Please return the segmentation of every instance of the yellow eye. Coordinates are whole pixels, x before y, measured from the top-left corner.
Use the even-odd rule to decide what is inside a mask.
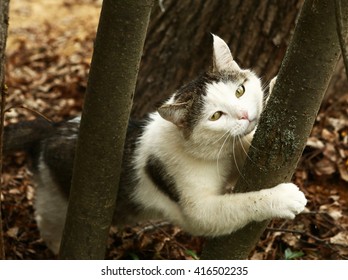
[[[219,119],[222,115],[223,113],[220,111],[218,111],[214,113],[209,119],[211,121],[215,121]]]
[[[235,94],[237,98],[239,98],[245,93],[245,89],[244,85],[239,85],[237,89],[236,90]]]

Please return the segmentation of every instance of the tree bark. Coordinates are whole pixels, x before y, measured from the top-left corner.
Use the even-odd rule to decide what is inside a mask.
[[[251,68],[262,77],[263,82],[268,82],[277,74],[292,34],[298,14],[304,0],[275,1],[269,0],[262,1],[254,0],[225,0],[185,1],[167,0],[162,2],[166,11],[161,11],[159,5],[155,5],[151,18],[145,44],[137,85],[132,112],[132,116],[140,118],[156,109],[161,102],[170,97],[173,92],[185,83],[191,80],[211,65],[212,44],[210,32],[220,36],[228,43],[237,62],[244,68]],[[343,64],[339,64],[341,68],[336,69],[327,96],[334,97],[348,89],[348,83],[341,73]]]
[[[304,148],[308,136],[312,127],[329,82],[340,52],[340,48],[336,30],[335,11],[334,2],[330,0],[306,0],[303,7],[290,45],[287,51],[278,76],[274,91],[262,116],[249,153],[250,157],[247,161],[242,171],[242,176],[236,186],[236,192],[256,191],[262,188],[272,187],[285,181],[290,181],[291,177]],[[246,259],[267,224],[266,220],[262,223],[253,223],[229,236],[209,240],[202,254],[202,259]],[[347,31],[348,1],[342,1],[342,13],[344,17],[345,30]]]
[[[164,13],[157,4],[152,13],[141,64],[132,113],[137,117],[142,117],[147,113],[156,109],[157,105],[172,94],[176,89],[194,78],[211,65],[212,53],[212,41],[210,32],[222,37],[228,44],[236,61],[244,68],[251,68],[256,72],[261,75],[264,81],[268,81],[277,74],[284,55],[299,11],[304,0],[275,1],[241,0],[232,1],[228,0],[185,1],[167,0],[164,3]]]
[[[109,227],[112,219],[117,193],[120,174],[124,141],[134,92],[136,79],[153,0],[140,1],[134,0],[124,1],[104,0],[99,23],[83,112],[81,122],[73,174],[72,185],[65,229],[61,246],[60,259],[104,259],[106,243]]]
[[[5,99],[6,95],[5,80],[5,52],[7,39],[9,18],[9,0],[0,0],[0,93],[1,97],[0,120],[0,172],[2,175],[2,160],[3,156],[2,152],[3,144],[3,139],[4,117]],[[0,200],[0,260],[5,259],[5,255],[3,233],[1,203],[1,197]],[[1,196],[1,182],[0,184],[0,198]]]
[[[341,0],[335,0],[336,24],[336,28],[340,44],[341,52],[342,56],[341,56],[345,67],[345,71],[348,79],[348,51],[346,39],[347,39],[343,29],[343,21],[342,17],[343,17],[341,9]]]

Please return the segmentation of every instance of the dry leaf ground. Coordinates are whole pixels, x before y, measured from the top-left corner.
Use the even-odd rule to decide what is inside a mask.
[[[74,116],[80,112],[91,58],[94,37],[101,6],[99,0],[18,0],[11,1],[10,30],[7,46],[7,84],[9,88],[8,107],[24,106],[38,111],[55,121]],[[348,93],[333,104],[330,99],[322,107],[294,178],[309,200],[306,213],[299,215],[294,221],[276,220],[271,222],[255,249],[250,255],[250,259],[348,259],[348,253]],[[41,239],[33,215],[33,200],[35,196],[35,188],[32,183],[26,155],[19,153],[4,158],[1,197],[7,259],[55,259]],[[190,259],[199,257],[205,239],[187,235],[178,228],[162,222],[149,223],[121,229],[111,228],[106,259]],[[35,118],[35,115],[24,109],[16,108],[6,113],[6,124],[23,119]]]

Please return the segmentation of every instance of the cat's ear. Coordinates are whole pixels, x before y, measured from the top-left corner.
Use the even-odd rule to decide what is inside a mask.
[[[275,76],[270,82],[269,87],[269,91],[267,97],[265,101],[265,104],[267,104],[270,97],[273,92],[273,89],[277,79],[277,76]]]
[[[240,67],[238,65],[234,60],[230,50],[227,44],[219,37],[213,34],[212,33],[213,39],[213,72],[235,71],[241,71]]]
[[[173,123],[174,124],[179,127],[184,127],[187,122],[186,118],[187,120],[188,113],[192,104],[191,100],[186,102],[184,102],[178,103],[180,102],[175,102],[171,104],[165,104],[161,106],[158,110],[158,112],[162,118]]]
[[[277,78],[277,76],[275,76],[275,78],[274,76],[270,82],[269,87],[269,96],[272,94],[274,86],[276,82]]]

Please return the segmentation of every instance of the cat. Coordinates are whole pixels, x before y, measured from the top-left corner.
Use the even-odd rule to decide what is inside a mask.
[[[129,224],[150,219],[165,219],[179,226],[190,234],[211,237],[229,234],[241,228],[252,221],[261,221],[274,218],[283,218],[292,219],[303,210],[307,202],[304,195],[297,186],[291,183],[283,183],[269,189],[245,193],[234,193],[230,191],[236,183],[264,105],[264,95],[260,80],[251,70],[242,70],[234,60],[227,44],[219,36],[213,35],[213,68],[178,90],[161,106],[145,120],[136,122],[130,120],[126,139],[119,191],[113,222],[116,225]],[[36,187],[35,216],[41,235],[50,249],[56,254],[58,253],[66,214],[75,147],[77,139],[80,117],[58,123],[50,123],[42,119],[10,125],[5,128],[5,151],[27,148],[33,160],[33,170]]]

